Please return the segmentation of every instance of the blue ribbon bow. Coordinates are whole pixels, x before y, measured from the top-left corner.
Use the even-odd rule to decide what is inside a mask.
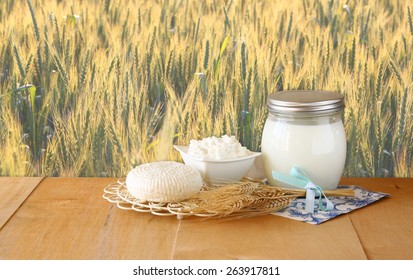
[[[306,194],[305,211],[310,213],[314,213],[314,206],[316,194],[318,197],[318,206],[321,211],[328,211],[333,209],[334,205],[326,196],[323,191],[321,187],[312,183],[308,176],[304,171],[297,167],[293,167],[288,175],[278,172],[274,171],[272,172],[273,178],[279,181],[299,188],[306,189]],[[322,201],[323,195],[326,202],[326,206],[324,206]]]

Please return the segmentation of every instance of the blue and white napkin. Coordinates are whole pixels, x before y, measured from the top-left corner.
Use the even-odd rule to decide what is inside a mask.
[[[315,205],[314,213],[310,213],[305,210],[306,198],[299,198],[294,200],[291,205],[277,212],[272,213],[275,215],[284,217],[312,224],[319,224],[334,218],[340,215],[345,214],[368,205],[390,195],[379,192],[371,192],[359,186],[350,185],[348,186],[339,186],[338,189],[353,189],[355,193],[355,197],[329,197],[329,200],[334,204],[333,209],[326,211],[319,209],[319,205]]]

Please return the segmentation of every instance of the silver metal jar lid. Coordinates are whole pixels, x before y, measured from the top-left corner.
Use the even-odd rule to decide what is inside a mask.
[[[342,95],[335,92],[304,90],[292,90],[290,91],[282,91],[274,93],[268,96],[268,108],[271,113],[285,115],[309,115],[339,112],[344,107],[344,103]]]

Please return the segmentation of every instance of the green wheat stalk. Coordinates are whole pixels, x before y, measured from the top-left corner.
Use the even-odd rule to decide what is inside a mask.
[[[57,54],[53,54],[53,59],[56,64],[58,70],[63,82],[66,89],[69,89],[69,76],[62,64],[61,60],[60,59]]]
[[[404,87],[404,82],[400,72],[395,64],[395,62],[391,59],[389,59],[389,62],[390,68],[394,76],[398,82],[400,86]]]
[[[40,41],[40,33],[38,25],[35,14],[33,7],[30,0],[27,0],[27,1],[31,15],[33,23],[33,25],[35,33],[35,37],[38,42]]]
[[[405,88],[403,94],[400,106],[399,113],[399,122],[397,127],[397,131],[395,143],[395,151],[399,150],[402,142],[403,134],[405,126],[406,117],[407,97],[409,92],[408,88]]]
[[[413,21],[411,11],[410,6],[407,7],[408,11],[408,21],[410,33],[413,37]]]
[[[289,21],[287,29],[286,37],[286,41],[288,44],[288,40],[289,42],[292,27],[293,17],[293,12],[291,12],[290,15]]]
[[[86,76],[89,63],[90,57],[90,52],[88,51],[87,53],[80,72],[79,87],[79,88],[83,88],[85,84],[86,80]]]
[[[26,76],[26,72],[24,66],[23,68],[23,64],[21,60],[16,46],[13,46],[13,51],[16,62],[20,73],[20,75],[22,78],[22,80],[24,80]]]

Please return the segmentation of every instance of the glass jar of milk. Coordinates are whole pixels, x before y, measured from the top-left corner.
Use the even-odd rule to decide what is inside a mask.
[[[324,189],[336,189],[344,168],[346,157],[346,136],[341,116],[344,106],[343,97],[339,94],[334,92],[298,90],[300,91],[282,91],[269,95],[268,100],[269,113],[263,130],[261,148],[266,177],[271,185],[289,188],[293,188],[293,186],[280,182],[272,177],[272,170],[287,175],[294,166],[303,170],[313,183]]]

